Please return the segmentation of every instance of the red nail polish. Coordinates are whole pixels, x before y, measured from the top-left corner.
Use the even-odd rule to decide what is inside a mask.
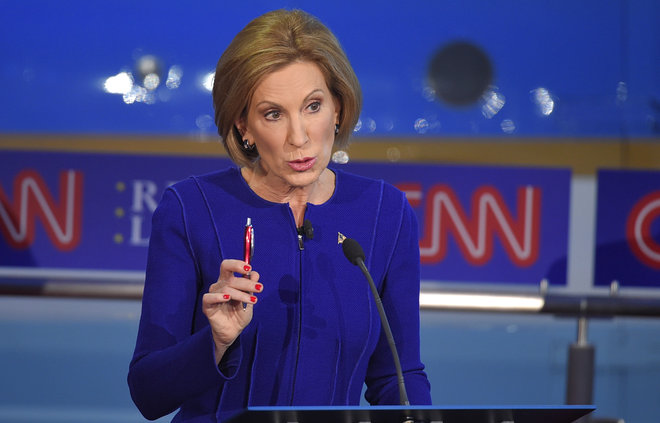
[[[255,290],[257,291],[261,291],[262,287],[262,285],[260,284],[255,284]]]
[[[245,265],[244,267],[244,271],[247,272],[249,272],[251,270],[251,266],[249,265]]]
[[[257,298],[253,296],[251,296],[250,299],[251,302],[254,303],[257,301]]]
[[[223,298],[226,300],[230,299],[230,295],[226,294],[225,295],[224,293]]]

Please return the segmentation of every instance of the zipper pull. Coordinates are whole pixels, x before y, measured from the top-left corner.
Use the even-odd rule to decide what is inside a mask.
[[[298,242],[299,250],[304,250],[304,247],[303,238],[302,234],[298,234]]]

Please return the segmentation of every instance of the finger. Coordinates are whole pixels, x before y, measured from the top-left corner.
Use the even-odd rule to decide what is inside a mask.
[[[259,299],[250,291],[246,292],[232,287],[225,287],[225,292],[231,296],[231,300],[244,303],[251,304],[255,304]]]
[[[261,292],[263,288],[263,284],[259,280],[259,274],[255,272],[252,272],[256,275],[247,277],[232,277],[225,281],[221,285],[223,290],[229,287],[242,291],[249,292]]]
[[[260,279],[260,275],[257,271],[251,270],[247,276],[251,281],[256,282]]]
[[[207,293],[203,295],[203,308],[211,308],[220,304],[226,303],[231,300],[231,294],[224,292],[226,293]]]
[[[263,287],[264,285],[260,282],[256,282],[248,279],[244,279],[230,286],[241,291],[254,293],[255,292],[259,293],[263,291]]]
[[[239,279],[239,282],[234,286],[237,288],[245,291],[256,292],[262,292],[263,288],[263,283],[259,282],[260,276],[259,272],[252,271],[244,277]]]
[[[209,292],[216,292],[222,290],[223,287],[229,283],[236,273],[249,277],[252,272],[252,267],[245,262],[240,260],[226,259],[221,262],[220,271],[216,282],[209,287]]]
[[[249,279],[247,278],[243,278],[231,277],[228,281],[216,282],[209,287],[209,293],[219,293],[226,292],[230,287],[238,291],[248,292],[252,293],[255,292],[259,293],[263,291],[263,284],[258,281],[258,274],[254,277]]]
[[[232,259],[226,259],[221,262],[219,279],[225,279],[234,274],[246,275],[250,273],[253,268],[247,263],[245,261]]]

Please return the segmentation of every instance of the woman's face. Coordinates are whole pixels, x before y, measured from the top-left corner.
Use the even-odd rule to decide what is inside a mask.
[[[287,190],[313,185],[327,166],[331,157],[335,134],[335,125],[338,121],[339,113],[339,105],[332,95],[318,66],[311,62],[296,62],[267,75],[257,86],[249,106],[246,119],[235,123],[248,142],[256,144],[260,158],[257,164],[265,174],[271,189]]]

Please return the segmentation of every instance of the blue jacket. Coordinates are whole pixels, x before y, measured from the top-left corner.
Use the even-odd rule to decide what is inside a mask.
[[[250,405],[358,405],[364,382],[367,386],[365,397],[370,404],[399,404],[399,397],[395,369],[369,286],[359,269],[346,259],[337,241],[338,231],[358,241],[365,251],[367,266],[380,293],[398,349],[411,404],[430,404],[430,388],[419,353],[419,254],[417,221],[404,195],[389,184],[335,170],[336,186],[333,196],[323,205],[308,204],[304,218],[312,223],[315,235],[300,247],[294,218],[288,204],[271,203],[253,193],[236,168],[232,168],[179,182],[166,190],[153,218],[141,318],[137,342],[128,377],[132,398],[145,417],[154,419],[180,409],[173,422],[217,422]],[[254,269],[260,273],[264,288],[255,307],[252,321],[216,366],[210,325],[201,308],[202,296],[216,280],[222,259],[243,257],[243,233],[247,216],[252,219],[255,235]]]

